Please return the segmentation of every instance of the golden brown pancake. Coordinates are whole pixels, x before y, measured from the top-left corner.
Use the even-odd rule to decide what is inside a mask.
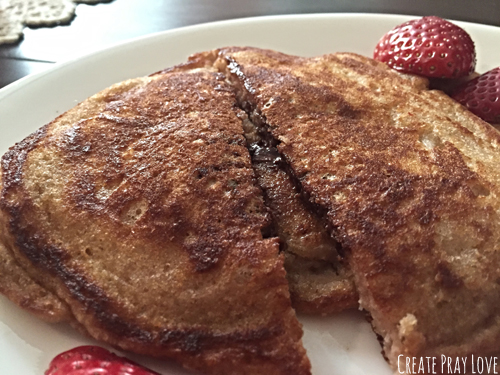
[[[159,357],[172,358],[186,367],[208,374],[310,374],[310,365],[301,342],[302,331],[291,305],[284,267],[277,239],[261,237],[269,218],[253,173],[241,123],[245,116],[236,106],[233,92],[218,72],[184,67],[166,73],[119,83],[88,99],[11,148],[2,159],[3,186],[0,203],[0,223],[3,227],[0,240],[31,279],[68,305],[78,327],[97,339],[123,349]]]
[[[402,75],[371,59],[348,53],[333,54],[312,58],[295,57],[276,52],[249,48],[229,48],[220,52],[219,66],[225,66],[239,90],[240,105],[263,119],[263,127],[274,139],[304,193],[318,209],[326,211],[332,233],[349,258],[360,296],[360,305],[372,314],[374,330],[382,337],[385,354],[394,368],[408,357],[461,357],[480,356],[498,356],[500,352],[500,148],[499,133],[441,92],[428,90],[426,79]]]

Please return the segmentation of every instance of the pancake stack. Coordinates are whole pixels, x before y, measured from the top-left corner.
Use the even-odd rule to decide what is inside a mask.
[[[301,342],[302,332],[293,309],[310,314],[329,314],[358,306],[366,310],[391,365],[397,370],[400,358],[493,356],[500,354],[500,219],[499,133],[441,92],[429,90],[426,79],[400,74],[368,58],[346,52],[305,59],[267,50],[234,47],[195,54],[185,64],[145,77],[120,83],[86,100],[10,149],[2,160],[2,189],[0,207],[1,292],[21,306],[49,320],[67,320],[80,331],[122,349],[171,359],[206,374],[310,374],[310,365]]]

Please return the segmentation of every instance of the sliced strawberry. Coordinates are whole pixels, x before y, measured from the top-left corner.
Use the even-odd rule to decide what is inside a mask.
[[[158,373],[147,369],[136,363],[124,357],[121,357],[103,348],[95,346],[80,346],[60,354],[55,357],[51,362],[49,368],[44,375],[159,375]]]
[[[487,72],[457,88],[452,95],[453,98],[462,104],[479,117],[488,122],[496,124],[500,124],[500,66]]]
[[[393,68],[402,72],[421,75],[426,77],[445,78],[455,78],[469,75],[474,71],[476,59],[474,43],[466,31],[450,22],[436,16],[428,16],[401,24],[390,31],[382,37],[374,51],[374,59],[384,62]]]

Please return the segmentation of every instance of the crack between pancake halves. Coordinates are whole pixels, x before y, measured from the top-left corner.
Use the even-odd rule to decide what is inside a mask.
[[[278,189],[282,188],[289,194],[297,194],[305,211],[321,223],[324,228],[331,229],[327,227],[326,210],[310,201],[299,180],[295,175],[285,156],[280,153],[277,147],[281,142],[272,135],[265,118],[255,106],[252,96],[253,89],[246,81],[242,73],[237,74],[237,67],[234,62],[222,63],[218,60],[215,64],[219,71],[225,75],[226,79],[233,88],[238,107],[245,112],[246,116],[243,116],[242,121],[243,132],[251,158],[252,165],[257,182],[263,192],[264,202],[271,213],[272,223],[263,230],[263,237],[274,237],[279,236],[277,219],[273,216],[272,200]],[[337,270],[338,259],[326,259],[331,262],[333,267]],[[287,250],[286,242],[281,237],[281,250]],[[279,187],[280,181],[286,180],[287,187]],[[335,248],[337,255],[341,250],[337,242]],[[264,185],[273,185],[271,187]]]
[[[256,176],[268,173],[285,173],[290,180],[296,193],[300,196],[302,203],[307,211],[312,215],[321,221],[331,234],[331,229],[328,225],[326,218],[326,210],[322,207],[310,201],[308,194],[303,190],[299,179],[295,174],[285,156],[280,153],[277,147],[281,142],[272,135],[269,125],[264,117],[252,102],[252,89],[245,79],[234,72],[236,70],[230,68],[231,62],[229,66],[216,64],[218,69],[221,73],[225,74],[228,82],[233,87],[238,107],[246,113],[246,118],[242,119],[242,124],[253,168]],[[265,204],[269,209],[269,198],[267,195],[266,190],[258,180],[257,183],[264,192]],[[343,256],[339,245],[336,250]],[[258,170],[268,170],[263,173]],[[270,236],[276,236],[275,231]]]

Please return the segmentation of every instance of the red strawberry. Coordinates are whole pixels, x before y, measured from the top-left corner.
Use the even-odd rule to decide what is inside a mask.
[[[126,358],[118,356],[101,347],[93,346],[80,346],[60,354],[55,357],[51,362],[49,368],[44,375],[159,375],[158,373],[147,369]]]
[[[474,71],[476,59],[474,43],[468,34],[461,28],[445,20],[435,16],[428,16],[401,24],[390,31],[382,37],[374,51],[374,59],[384,62],[393,68],[402,72],[417,74],[427,77],[446,78],[455,78],[468,75]]]
[[[500,124],[500,66],[489,71],[457,88],[452,95],[453,98],[468,108],[472,112],[484,120],[491,123]]]

